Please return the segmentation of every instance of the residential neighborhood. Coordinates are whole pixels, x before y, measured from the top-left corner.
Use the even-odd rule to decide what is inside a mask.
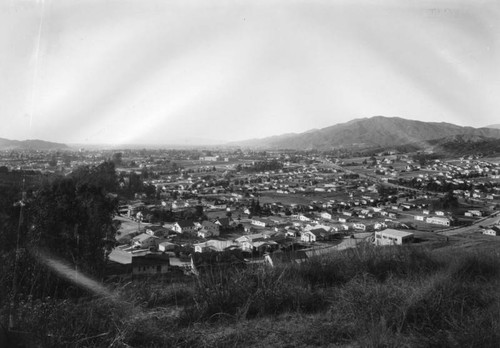
[[[210,166],[206,166],[207,158],[186,152],[177,157],[176,171],[165,174],[156,160],[143,161],[141,171],[118,168],[126,188],[132,175],[142,178],[139,192],[130,192],[129,199],[120,205],[120,215],[127,232],[119,234],[117,248],[137,256],[162,253],[170,255],[172,262],[188,272],[193,254],[235,251],[241,252],[247,262],[265,262],[266,255],[293,250],[319,250],[332,248],[367,232],[375,245],[386,245],[384,231],[398,231],[409,235],[427,233],[437,236],[444,230],[477,226],[477,232],[493,236],[494,226],[479,226],[481,220],[497,211],[500,204],[500,165],[478,158],[463,158],[456,160],[428,160],[421,164],[405,154],[388,153],[352,160],[323,155],[312,156],[295,152],[290,153],[281,151],[261,153],[225,150],[209,160]],[[396,244],[411,242],[414,238],[387,237]],[[132,156],[130,162],[140,163],[140,158]],[[112,253],[110,260],[115,263]],[[122,155],[122,161],[128,160]]]

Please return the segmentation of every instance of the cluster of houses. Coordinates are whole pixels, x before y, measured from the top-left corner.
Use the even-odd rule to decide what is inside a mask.
[[[407,171],[419,171],[410,177],[419,188],[424,188],[431,187],[435,189],[444,188],[452,188],[455,195],[462,198],[470,198],[487,201],[500,200],[500,188],[496,185],[500,176],[500,165],[489,162],[462,158],[460,162],[434,160],[432,164],[422,167],[412,164],[407,165]],[[483,180],[473,180],[479,177]],[[392,175],[397,177],[397,174]]]

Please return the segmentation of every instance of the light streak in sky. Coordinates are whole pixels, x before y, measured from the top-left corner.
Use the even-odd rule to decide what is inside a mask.
[[[30,116],[29,125],[30,131],[32,127],[33,117],[35,109],[35,94],[38,76],[39,56],[41,40],[41,36],[43,27],[45,8],[45,0],[38,0],[37,3],[41,3],[42,5],[41,13],[36,44],[35,48],[34,61],[35,66],[34,67],[30,100],[30,104],[29,115]]]

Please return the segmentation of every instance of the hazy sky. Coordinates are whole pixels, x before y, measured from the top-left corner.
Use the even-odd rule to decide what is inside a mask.
[[[188,0],[38,0],[2,0],[0,8],[0,137],[15,139],[35,138],[70,143],[177,143],[239,140],[321,128],[357,118],[381,115],[480,127],[500,122],[500,1],[356,1],[230,0],[226,1]]]

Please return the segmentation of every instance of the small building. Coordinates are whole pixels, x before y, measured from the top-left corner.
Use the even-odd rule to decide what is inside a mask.
[[[310,231],[305,231],[301,233],[301,235],[300,240],[304,242],[310,242],[308,243],[315,242],[316,242],[316,238],[317,238],[315,234]]]
[[[366,231],[366,225],[361,223],[354,223],[353,226],[354,229],[359,230]]]
[[[468,211],[472,216],[481,217],[482,217],[482,212],[478,210],[470,210]]]
[[[159,241],[159,238],[155,236],[151,235],[147,233],[143,233],[131,239],[134,246],[139,247],[145,249],[147,249],[151,247],[156,247]]]
[[[320,217],[327,220],[331,220],[332,218],[332,214],[331,214],[327,212],[322,212],[320,216],[322,216]]]
[[[426,222],[432,224],[436,224],[444,226],[449,226],[451,225],[451,221],[449,218],[443,217],[434,216],[432,217],[428,217],[426,218]]]
[[[241,250],[235,249],[228,249],[220,252],[194,253],[191,256],[191,271],[196,275],[205,272],[210,272],[214,270],[221,271],[227,269],[231,269],[245,267],[247,262],[244,258]]]
[[[217,251],[219,252],[224,250],[227,248],[237,245],[238,244],[230,240],[218,239],[211,239],[207,241],[206,242],[194,244],[194,251],[200,253],[210,251]]]
[[[255,218],[251,220],[251,224],[256,226],[265,227],[269,225],[269,222],[267,220]]]
[[[193,221],[189,220],[182,220],[173,224],[172,227],[173,230],[178,233],[191,233],[195,231],[196,227]]]
[[[164,254],[159,255],[153,254],[148,254],[143,256],[136,256],[132,258],[132,275],[150,275],[163,274],[168,272],[170,264],[169,260],[169,256]]]
[[[321,228],[316,228],[309,230],[312,233],[316,236],[316,241],[325,241],[329,240],[333,238],[333,234],[324,228],[320,227]]]
[[[499,236],[500,234],[500,228],[496,226],[492,226],[494,227],[488,228],[483,229],[482,233],[485,235],[495,236]]]
[[[207,220],[206,220],[201,223],[202,228],[199,232],[198,230],[198,235],[201,236],[200,233],[201,231],[203,234],[203,238],[205,238],[208,236],[218,236],[220,235],[220,231],[221,225],[215,223]]]
[[[158,244],[158,250],[162,252],[170,251],[174,251],[175,250],[177,246],[175,243],[171,243],[171,242],[166,241]]]
[[[407,244],[412,242],[414,238],[414,234],[409,232],[401,231],[393,229],[387,229],[375,232],[375,236],[374,245],[400,245]]]

